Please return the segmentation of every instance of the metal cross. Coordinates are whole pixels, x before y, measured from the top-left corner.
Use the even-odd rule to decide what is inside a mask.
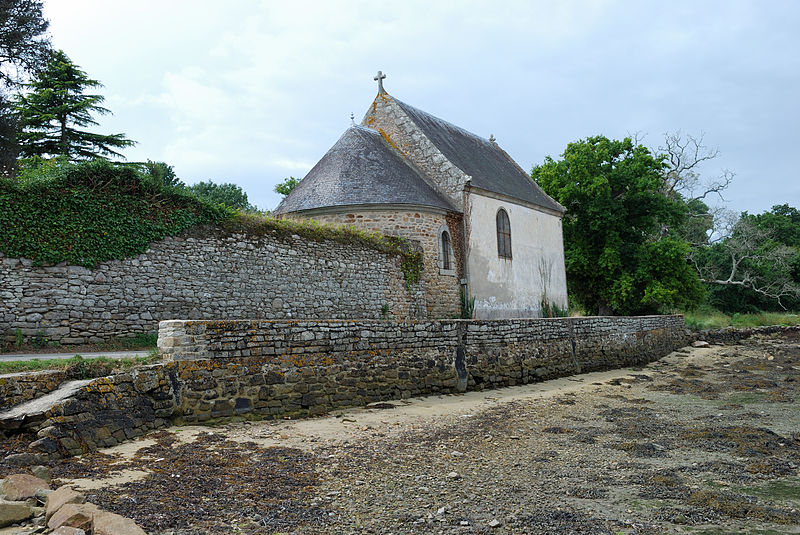
[[[374,78],[374,80],[378,82],[378,85],[379,93],[385,93],[385,91],[383,87],[383,82],[382,82],[386,77],[387,76],[380,71],[379,70],[377,74]]]

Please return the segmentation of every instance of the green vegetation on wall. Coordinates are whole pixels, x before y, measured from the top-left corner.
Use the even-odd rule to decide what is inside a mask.
[[[23,170],[19,180],[0,179],[0,250],[5,256],[30,258],[37,264],[53,264],[64,262],[91,268],[103,261],[131,257],[146,251],[151,243],[199,224],[225,221],[232,216],[233,212],[217,205],[203,201],[178,188],[171,188],[130,167],[116,165],[100,160],[76,164],[47,160],[32,169]]]
[[[55,159],[39,161],[34,167],[22,169],[19,180],[0,179],[0,250],[6,257],[31,259],[38,265],[64,262],[92,268],[101,262],[128,258],[145,252],[151,243],[199,225],[212,224],[224,232],[256,236],[269,234],[286,240],[296,235],[309,240],[356,244],[399,257],[409,292],[418,284],[422,267],[422,254],[405,239],[359,230],[355,228],[323,224],[313,220],[278,219],[258,214],[244,214],[197,196],[183,185],[173,186],[136,166],[99,160],[75,164]]]

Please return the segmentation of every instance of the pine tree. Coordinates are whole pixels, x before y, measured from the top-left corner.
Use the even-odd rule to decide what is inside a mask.
[[[92,117],[94,113],[104,115],[111,112],[100,105],[104,100],[103,95],[85,94],[85,90],[103,87],[99,81],[88,78],[87,74],[71,61],[64,52],[59,50],[53,53],[45,68],[38,72],[30,83],[25,85],[30,89],[30,94],[17,96],[16,105],[19,121],[19,148],[21,157],[46,156],[64,156],[72,160],[122,155],[115,150],[135,145],[134,141],[127,139],[124,134],[101,135],[80,128],[99,124]]]

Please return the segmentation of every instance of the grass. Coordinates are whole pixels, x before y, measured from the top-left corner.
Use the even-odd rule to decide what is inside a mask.
[[[789,312],[784,313],[772,312],[763,312],[755,314],[741,314],[737,313],[730,315],[710,307],[701,307],[696,310],[685,312],[684,316],[687,327],[694,330],[713,329],[728,327],[751,327],[775,325],[791,326],[800,324],[800,314]]]
[[[0,362],[0,375],[12,373],[48,370],[65,370],[72,378],[88,378],[108,375],[114,370],[126,370],[136,366],[155,363],[160,359],[157,350],[152,350],[148,356],[117,359],[102,357],[86,359],[79,355],[64,359],[50,359],[42,360],[38,359],[23,361],[8,361]]]
[[[0,356],[4,353],[17,353],[44,352],[73,353],[88,352],[141,350],[156,349],[158,333],[143,333],[127,337],[120,337],[98,344],[90,344],[79,346],[63,346],[56,342],[49,341],[43,334],[27,338],[23,338],[18,328],[17,331],[16,340],[12,342],[0,343]]]

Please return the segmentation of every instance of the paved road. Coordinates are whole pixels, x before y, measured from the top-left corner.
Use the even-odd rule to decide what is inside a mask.
[[[60,359],[65,359],[70,358],[78,354],[87,359],[100,357],[102,356],[115,359],[146,356],[151,352],[147,350],[139,351],[118,351],[67,353],[47,353],[13,354],[0,354],[0,362],[7,361],[25,361],[39,359],[39,360]]]

